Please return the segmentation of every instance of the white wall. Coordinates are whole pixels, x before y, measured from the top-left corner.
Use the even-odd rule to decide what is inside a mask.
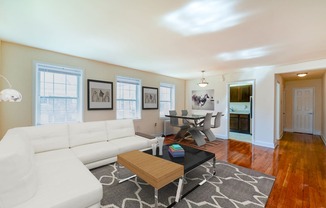
[[[274,74],[301,71],[305,71],[321,69],[326,69],[326,59],[321,59],[321,60],[305,62],[296,64],[278,66],[274,68],[243,71],[230,72],[223,75],[205,77],[209,84],[205,89],[215,89],[215,95],[214,93],[215,100],[219,100],[219,104],[215,103],[215,112],[220,111],[224,112],[226,116],[222,117],[221,126],[216,133],[221,138],[227,138],[227,118],[228,114],[227,103],[227,85],[232,82],[254,80],[255,82],[254,95],[254,117],[255,121],[254,126],[254,133],[253,142],[254,144],[268,147],[274,147],[275,145],[274,139],[275,111],[275,87],[277,79]],[[189,80],[186,83],[186,108],[191,110],[191,94],[192,90],[198,90],[202,89],[196,84],[200,81],[199,79]],[[325,77],[324,75],[323,109],[324,115],[324,119],[322,123],[324,131],[323,130],[324,139],[326,133],[325,114],[326,108],[325,93]],[[284,88],[284,81],[281,87]]]
[[[0,139],[9,128],[33,125],[33,72],[34,74],[33,62],[36,61],[62,66],[75,67],[84,70],[84,121],[116,119],[115,102],[113,110],[87,111],[87,79],[110,81],[114,82],[114,89],[116,88],[115,81],[117,75],[132,77],[141,79],[143,86],[155,87],[159,88],[160,82],[175,84],[177,97],[176,102],[176,110],[181,111],[185,105],[184,101],[185,81],[173,78],[114,65],[81,58],[58,53],[29,47],[3,41],[1,45],[0,63],[1,69],[0,73],[6,76],[10,81],[14,88],[21,92],[24,100],[20,103],[12,103],[0,102]],[[142,110],[142,119],[135,121],[135,125],[136,131],[151,134],[157,134],[163,131],[163,123],[159,116],[159,110]],[[157,128],[153,125],[158,122]],[[114,90],[114,98],[116,97]]]
[[[274,148],[274,83],[274,74],[273,69],[262,70],[240,71],[223,75],[205,77],[209,84],[205,89],[214,89],[215,108],[214,112],[222,111],[225,115],[221,121],[221,127],[215,130],[216,135],[221,138],[227,138],[228,127],[227,123],[228,117],[228,111],[227,107],[228,103],[227,96],[227,85],[232,82],[254,80],[255,84],[253,89],[254,109],[255,112],[254,116],[255,122],[253,127],[255,136],[253,139],[253,144]],[[188,80],[186,86],[187,93],[186,96],[186,108],[191,111],[192,99],[191,101],[192,90],[202,90],[197,84],[200,78],[192,80]],[[204,110],[199,113],[206,113]],[[219,101],[218,105],[216,101]]]

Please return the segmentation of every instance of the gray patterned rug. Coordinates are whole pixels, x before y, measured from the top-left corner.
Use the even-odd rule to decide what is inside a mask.
[[[227,208],[248,207],[252,208],[259,207],[264,207],[266,203],[271,190],[274,183],[275,177],[257,172],[252,170],[217,160],[216,165],[217,174],[210,179],[212,163],[207,162],[186,174],[185,179],[185,183],[183,193],[187,193],[195,187],[204,179],[210,178],[206,183],[192,191],[188,194],[178,203],[173,207],[182,208],[193,208],[202,207],[200,208],[223,207]],[[104,195],[101,202],[102,208],[136,208],[140,207],[145,208],[154,207],[154,188],[149,185],[137,177],[118,185],[117,176],[116,164],[110,164],[90,171],[99,179],[103,186]],[[159,190],[159,207],[167,207],[174,202],[177,186],[177,180]],[[122,178],[132,175],[127,169],[123,169],[120,174]]]

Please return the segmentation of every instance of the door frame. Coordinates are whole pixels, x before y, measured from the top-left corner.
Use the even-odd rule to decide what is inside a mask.
[[[295,108],[296,104],[295,95],[295,91],[298,89],[312,89],[313,98],[312,101],[312,112],[313,110],[312,117],[312,124],[311,122],[312,129],[311,134],[314,134],[315,118],[315,88],[313,87],[296,87],[298,88],[293,88],[292,93],[292,125],[293,132],[295,132]],[[304,133],[305,132],[298,132],[300,133]],[[310,133],[305,133],[307,134],[309,134]]]
[[[226,119],[227,117],[226,125],[227,139],[229,139],[230,125],[230,86],[232,85],[241,84],[245,84],[252,85],[252,120],[250,126],[251,124],[252,131],[251,133],[252,139],[251,143],[254,144],[255,142],[255,80],[253,79],[249,80],[245,80],[229,82],[226,83],[226,88],[227,94],[226,92],[227,104],[226,114],[227,112]]]
[[[281,107],[281,86],[280,82],[277,81],[276,84],[276,102],[275,100],[276,104],[275,108],[276,117],[275,132],[275,136],[274,141],[281,139]]]

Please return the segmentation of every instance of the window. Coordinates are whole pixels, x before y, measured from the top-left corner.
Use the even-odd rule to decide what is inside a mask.
[[[82,70],[67,68],[37,63],[36,66],[35,99],[35,124],[38,125],[54,123],[81,122],[82,118]]]
[[[140,113],[140,100],[141,102],[140,96],[141,90],[140,92],[141,81],[137,79],[125,77],[117,76],[117,97],[116,95],[117,105],[116,103],[117,108],[116,113],[117,111],[117,119],[125,119],[130,118],[135,119],[139,119],[141,118]]]
[[[169,114],[169,110],[174,110],[175,108],[175,86],[171,84],[161,83],[160,86],[160,117],[165,117],[165,115]]]

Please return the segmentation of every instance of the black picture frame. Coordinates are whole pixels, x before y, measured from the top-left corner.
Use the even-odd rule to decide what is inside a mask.
[[[113,108],[113,82],[96,80],[88,79],[87,82],[87,88],[88,110],[112,110]]]
[[[158,91],[159,93],[158,88],[151,87],[147,87],[143,86],[142,89],[142,109],[145,110],[158,109],[159,96]]]

